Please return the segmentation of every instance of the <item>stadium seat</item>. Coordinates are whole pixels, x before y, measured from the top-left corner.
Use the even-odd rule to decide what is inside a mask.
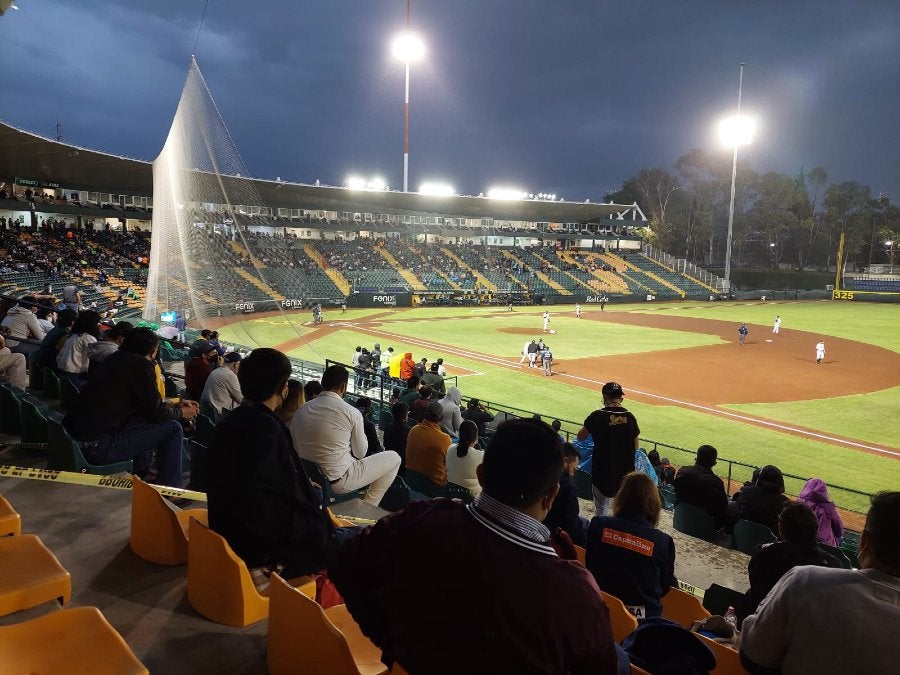
[[[1,670],[5,673],[66,673],[73,675],[145,675],[149,672],[138,659],[121,636],[109,623],[97,607],[77,607],[47,614],[29,621],[0,627],[0,652],[3,656]]]
[[[574,545],[575,550],[577,559],[582,565],[586,565],[586,549],[583,547],[578,545]]]
[[[690,628],[693,621],[709,617],[710,613],[704,608],[700,599],[689,593],[673,587],[662,597],[662,616],[686,628]]]
[[[411,490],[403,478],[404,477],[397,475],[380,502],[379,507],[385,510],[393,512],[401,510],[407,506],[412,500]]]
[[[215,409],[210,401],[205,399],[201,399],[199,403],[199,413],[207,417],[209,421],[216,420],[219,416]]]
[[[441,489],[435,486],[428,477],[421,473],[407,468],[404,474],[404,478],[411,490],[419,493],[429,498],[434,498],[442,495]]]
[[[42,391],[44,386],[43,369],[40,365],[33,361],[31,361],[28,366],[29,372],[29,382],[28,387],[30,391]]]
[[[47,443],[47,419],[37,404],[35,400],[27,396],[19,399],[20,413],[20,440],[22,444],[31,449],[46,449]]]
[[[206,416],[202,412],[196,416],[196,431],[192,439],[208,448],[212,440],[213,434],[215,429],[215,425],[210,417]]]
[[[72,381],[67,378],[62,378],[60,381],[60,406],[62,410],[67,411],[71,409],[81,390]]]
[[[272,574],[270,588],[270,606],[267,642],[267,666],[271,675],[293,675],[299,673],[327,673],[331,675],[382,675],[389,671],[381,661],[381,652],[363,633],[343,604],[325,609],[286,582],[278,574]]]
[[[44,399],[55,400],[61,398],[61,385],[59,377],[52,368],[45,368],[43,375],[44,384],[43,395]]]
[[[386,410],[382,410],[379,416],[378,428],[382,431],[385,431],[393,422],[393,418],[392,413]]]
[[[612,632],[614,641],[619,643],[636,629],[638,625],[637,619],[630,613],[620,599],[601,590],[601,596],[609,611]]]
[[[268,616],[269,608],[268,587],[261,593],[254,584],[253,578],[245,563],[235,554],[225,539],[194,518],[190,518],[188,541],[188,565],[187,598],[193,609],[206,618],[217,623],[231,626],[242,627],[258,622]],[[315,583],[310,577],[302,577],[290,582],[311,597],[315,596]]]
[[[672,511],[675,509],[676,499],[674,486],[670,484],[663,484],[659,489],[662,506],[667,511]]]
[[[465,504],[471,504],[474,500],[471,492],[465,487],[452,482],[448,482],[441,491],[441,496],[450,499],[460,499]]]
[[[591,474],[585,471],[580,470],[576,470],[574,476],[574,482],[576,486],[577,494],[578,498],[586,500],[593,500],[593,486]]]
[[[741,663],[738,651],[724,644],[717,642],[698,633],[695,633],[712,652],[716,660],[716,665],[715,669],[711,671],[711,675],[740,675],[748,673]]]
[[[21,532],[21,517],[13,508],[9,502],[0,494],[0,536],[4,537],[9,536],[18,536]]]
[[[161,565],[181,565],[188,561],[188,544],[187,533],[190,518],[195,518],[203,524],[207,524],[207,509],[180,509],[167,500],[154,488],[136,476],[133,477],[130,544],[131,550],[140,558]]]
[[[818,542],[817,547],[831,554],[840,561],[844,569],[852,569],[853,565],[851,560],[845,552],[845,551],[839,548],[830,546]]]
[[[128,460],[105,465],[95,465],[88,462],[83,455],[80,444],[73,439],[58,420],[52,418],[47,421],[48,458],[47,469],[106,475],[121,473],[133,473],[133,460]]]
[[[715,535],[715,528],[713,519],[706,511],[699,507],[684,503],[680,503],[675,506],[673,522],[674,529],[685,534],[708,541],[712,540]]]
[[[21,432],[21,410],[20,401],[16,391],[12,387],[4,385],[0,385],[0,432],[17,437]]]
[[[307,460],[300,459],[310,479],[320,485],[323,491],[323,496],[326,506],[331,506],[335,504],[358,498],[360,495],[360,491],[356,491],[340,494],[333,492],[331,484],[316,464]]]
[[[649,671],[647,671],[631,663],[631,675],[650,675]]]
[[[776,535],[766,526],[750,521],[741,519],[735,524],[733,532],[733,548],[746,554],[751,555],[756,551],[759,546],[778,541]]]
[[[27,534],[0,539],[0,617],[21,610],[31,608],[53,600],[58,600],[63,604],[67,603],[71,595],[71,576],[52,553],[35,534]]]
[[[702,603],[703,607],[712,615],[724,616],[727,611],[728,607],[739,608],[743,602],[744,594],[730,588],[714,583],[705,591]]]

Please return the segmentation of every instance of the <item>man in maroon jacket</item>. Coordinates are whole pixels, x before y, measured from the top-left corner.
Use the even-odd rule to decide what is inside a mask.
[[[557,495],[563,462],[562,442],[547,424],[532,420],[511,420],[499,426],[477,471],[484,492],[469,506],[443,499],[413,503],[403,511],[387,516],[333,552],[328,572],[364,633],[382,649],[384,663],[398,662],[412,675],[527,673],[616,674],[617,660],[607,609],[589,572],[576,561],[561,558],[543,521]]]

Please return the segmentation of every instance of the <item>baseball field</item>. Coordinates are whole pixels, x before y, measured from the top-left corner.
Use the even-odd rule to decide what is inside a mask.
[[[719,457],[752,465],[775,464],[789,475],[824,478],[832,487],[832,498],[846,509],[865,512],[867,499],[853,490],[866,493],[900,486],[900,305],[823,301],[747,303],[680,302],[583,307],[581,320],[575,317],[574,306],[550,306],[550,332],[541,333],[543,308],[440,308],[335,310],[326,313],[324,323],[313,327],[308,312],[232,317],[219,329],[223,340],[251,346],[274,346],[297,358],[322,363],[327,359],[349,363],[357,344],[371,348],[374,342],[430,361],[443,356],[449,374],[457,376],[462,394],[538,413],[546,420],[560,418],[565,430],[576,431],[588,413],[601,405],[599,390],[604,381],[620,381],[626,393],[626,406],[638,416],[644,448],[657,443],[692,450],[704,442],[718,447]],[[523,343],[542,337],[554,353],[553,377],[519,364]],[[660,445],[659,452],[677,464],[689,463],[693,454]],[[815,362],[815,344],[824,339],[827,353],[822,364]],[[731,477],[739,482],[748,478],[750,470],[734,464]],[[750,331],[745,344],[739,345],[737,329],[745,321]],[[796,495],[803,483],[788,479],[787,492]],[[780,334],[772,333],[776,314],[782,318]],[[716,468],[724,475],[726,462]]]

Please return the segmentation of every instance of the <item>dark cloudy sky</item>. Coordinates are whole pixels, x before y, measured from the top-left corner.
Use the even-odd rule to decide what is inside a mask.
[[[760,120],[757,141],[743,153],[757,171],[796,172],[822,165],[834,181],[857,180],[900,201],[900,3],[896,0],[695,0],[413,0],[412,23],[427,43],[428,53],[412,74],[410,187],[429,177],[447,179],[461,193],[476,194],[497,183],[556,193],[572,200],[599,199],[643,166],[668,166],[693,146],[716,150],[715,121],[736,104],[738,64],[745,61],[744,104]],[[338,184],[351,172],[383,175],[393,187],[401,186],[403,67],[390,56],[390,37],[403,27],[406,0],[211,0],[196,58],[251,175]],[[161,148],[184,81],[204,0],[17,0],[22,10],[0,17],[0,119],[51,137],[58,118],[68,142],[144,159],[153,159]]]

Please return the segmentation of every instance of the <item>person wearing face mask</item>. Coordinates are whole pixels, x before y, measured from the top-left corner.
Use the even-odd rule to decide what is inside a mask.
[[[219,356],[216,347],[208,342],[197,350],[197,354],[185,365],[185,386],[188,397],[193,400],[200,400],[207,380],[214,369],[223,364],[223,358]]]
[[[345,532],[345,528],[334,529],[325,507],[293,450],[290,431],[275,412],[289,395],[290,361],[282,352],[269,348],[259,348],[242,360],[237,375],[243,397],[242,403],[222,419],[215,429],[210,445],[207,490],[210,528],[224,537],[235,552],[251,568],[280,569],[287,579],[323,570],[328,547]]]

